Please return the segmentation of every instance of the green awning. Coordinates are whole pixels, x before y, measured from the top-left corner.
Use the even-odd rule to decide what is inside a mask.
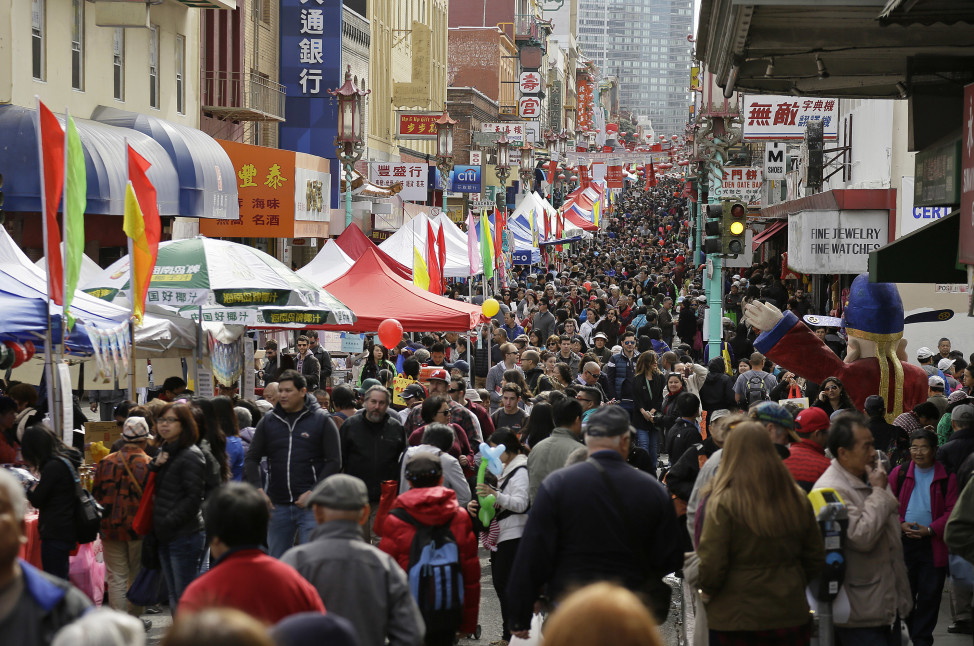
[[[955,210],[950,214],[869,254],[868,266],[870,282],[915,283],[941,283],[954,284],[967,282],[967,272],[958,265],[960,210]]]

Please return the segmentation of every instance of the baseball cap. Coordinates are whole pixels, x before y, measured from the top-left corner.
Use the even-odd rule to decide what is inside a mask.
[[[969,425],[974,424],[974,407],[970,404],[966,404],[955,407],[951,413],[951,422],[963,422]]]
[[[802,410],[795,419],[796,431],[803,435],[809,435],[817,431],[828,429],[830,425],[829,417],[823,408],[815,407],[811,407]]]
[[[968,394],[964,390],[957,388],[947,397],[948,403],[954,403],[960,401],[966,400],[968,398]]]
[[[465,376],[469,374],[469,365],[466,361],[462,360],[457,360],[453,365],[453,367],[461,372],[461,374]]]
[[[955,360],[947,358],[943,358],[938,362],[937,367],[939,370],[943,371],[952,370]]]
[[[467,389],[465,392],[465,398],[469,401],[473,402],[478,403],[482,402],[479,392],[475,389]]]
[[[583,425],[583,430],[585,434],[593,436],[612,437],[622,435],[629,432],[630,424],[630,416],[624,409],[615,405],[609,405],[599,408],[586,419]]]
[[[452,381],[449,373],[444,369],[440,368],[432,371],[428,378],[429,381],[436,380],[444,381],[448,384]]]
[[[140,417],[130,417],[125,420],[123,426],[122,437],[127,441],[137,441],[148,438],[149,434],[148,424],[144,418]]]
[[[600,338],[604,340],[607,340],[607,336],[602,332],[597,332],[597,333],[593,335],[592,339]]]
[[[425,388],[419,383],[411,383],[403,391],[401,397],[404,400],[415,398],[425,399],[427,395]]]
[[[886,411],[886,407],[884,399],[878,395],[869,395],[864,402],[864,409],[867,414],[872,416],[885,413]]]
[[[360,395],[364,394],[368,389],[374,386],[381,386],[382,384],[379,380],[372,378],[366,378],[362,383],[361,387],[358,388],[357,391]]]
[[[916,355],[918,359],[927,359],[933,357],[933,352],[929,348],[925,347],[920,347],[917,351]]]
[[[730,415],[730,411],[727,409],[718,409],[713,411],[707,416],[707,420],[708,424],[715,422],[719,419],[726,416]]]
[[[707,299],[705,295],[700,295],[696,297],[696,300],[699,302],[706,302]]]
[[[405,467],[405,476],[407,480],[413,480],[418,477],[428,475],[433,476],[442,474],[442,464],[439,456],[425,451],[421,451],[414,454],[407,459]]]
[[[928,385],[930,388],[944,390],[945,388],[945,381],[939,376],[935,375],[928,378]]]
[[[333,509],[350,511],[362,509],[368,502],[368,490],[363,480],[347,474],[335,474],[328,477],[315,486],[309,499],[310,503]]]
[[[787,429],[792,437],[797,440],[799,436],[794,432],[795,422],[793,416],[782,406],[774,402],[765,401],[758,404],[749,410],[748,416],[752,419],[768,423],[772,423]]]

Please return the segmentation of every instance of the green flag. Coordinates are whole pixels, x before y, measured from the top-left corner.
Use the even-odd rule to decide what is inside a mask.
[[[86,209],[86,198],[87,186],[84,153],[74,120],[68,114],[65,152],[66,158],[66,172],[64,194],[64,232],[65,237],[64,260],[65,281],[64,310],[68,330],[73,329],[74,319],[69,310],[78,282],[84,249],[84,213]]]
[[[491,280],[493,276],[494,260],[494,256],[491,231],[488,219],[485,211],[482,211],[480,219],[481,223],[480,238],[481,256],[484,268],[484,272],[486,280]]]

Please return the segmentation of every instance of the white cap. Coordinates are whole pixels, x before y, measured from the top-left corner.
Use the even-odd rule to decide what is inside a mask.
[[[942,358],[937,365],[938,369],[942,371],[946,371],[952,369],[955,362],[955,360],[947,358]]]

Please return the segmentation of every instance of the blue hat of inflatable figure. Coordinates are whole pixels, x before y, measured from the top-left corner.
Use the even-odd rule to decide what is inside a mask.
[[[846,330],[849,335],[876,341],[889,341],[900,338],[904,329],[904,312],[902,300],[894,283],[870,283],[867,274],[860,274],[854,280],[849,291],[848,300],[844,312]]]

